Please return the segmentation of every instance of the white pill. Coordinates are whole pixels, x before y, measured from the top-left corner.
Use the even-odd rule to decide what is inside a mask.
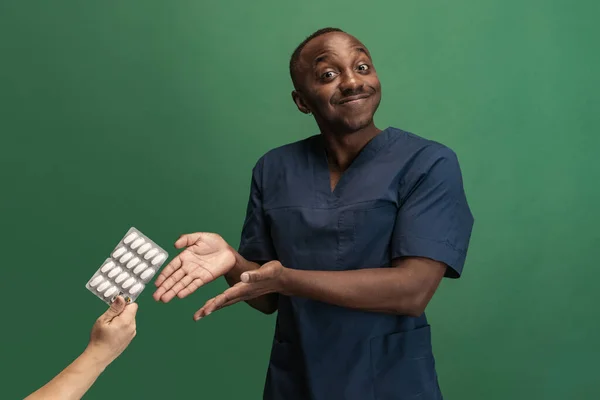
[[[155,256],[158,252],[158,250],[156,249],[152,249],[145,254],[144,258],[147,260]]]
[[[113,256],[116,258],[120,257],[122,254],[126,252],[126,248],[122,246],[121,245],[113,254]]]
[[[115,280],[116,283],[121,283],[124,279],[128,277],[130,275],[126,272],[124,272],[120,274]]]
[[[111,261],[110,261],[104,265],[101,269],[101,272],[105,273],[115,266],[115,263]]]
[[[145,263],[143,263],[141,264],[135,268],[133,272],[136,274],[138,274],[143,271],[143,270],[147,268],[147,264]]]
[[[130,269],[136,265],[140,262],[140,259],[137,257],[128,262],[126,266],[129,270]]]
[[[124,263],[128,261],[133,257],[133,253],[129,252],[126,253],[126,254],[121,257],[119,261],[122,263]]]
[[[135,279],[132,277],[130,278],[124,282],[122,286],[126,289],[130,286],[135,282]]]
[[[108,281],[106,281],[102,283],[97,289],[99,292],[103,292],[110,284],[110,282]]]
[[[138,235],[136,232],[133,232],[127,236],[124,240],[125,245],[126,244],[128,244],[139,236]]]
[[[131,244],[131,248],[134,249],[138,248],[141,245],[146,241],[142,238],[138,238]]]
[[[104,278],[100,275],[98,275],[90,282],[90,286],[93,287],[94,287],[100,283]]]
[[[131,248],[135,250],[136,249],[142,245],[145,241],[143,238],[138,238],[140,239],[136,239],[135,242],[131,243]]]
[[[117,289],[115,286],[113,286],[107,290],[104,294],[104,297],[109,297],[113,294],[116,293]]]
[[[142,284],[140,283],[138,283],[132,287],[129,291],[130,294],[134,294],[138,292],[142,288]]]
[[[142,254],[148,250],[151,246],[151,244],[149,243],[147,243],[145,244],[139,248],[137,252],[141,255]]]
[[[112,278],[121,272],[123,270],[119,267],[113,269],[108,273],[108,277],[111,278]]]
[[[166,258],[165,254],[163,253],[161,253],[153,259],[151,263],[155,266],[163,262]]]
[[[150,268],[143,272],[141,276],[140,276],[142,280],[145,280],[154,274],[154,269]]]

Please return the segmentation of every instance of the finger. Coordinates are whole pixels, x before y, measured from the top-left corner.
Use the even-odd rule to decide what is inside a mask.
[[[193,278],[189,275],[185,275],[181,280],[176,283],[173,287],[165,292],[159,299],[165,303],[166,303],[170,301],[172,299],[193,280]]]
[[[199,310],[195,313],[194,318],[196,321],[214,312],[240,302],[249,300],[253,297],[249,295],[245,295],[243,296],[234,298],[224,303],[218,298],[214,298],[210,300]]]
[[[175,247],[179,249],[181,248],[190,246],[197,242],[204,234],[203,232],[198,232],[194,233],[181,235],[175,243]]]
[[[247,283],[256,282],[260,277],[260,272],[259,274],[257,270],[256,272],[245,272],[240,275],[240,278],[241,282]]]
[[[123,312],[115,319],[124,324],[130,324],[135,322],[135,320],[137,313],[138,308],[138,304],[134,302],[127,305],[123,311]]]
[[[121,314],[126,306],[126,302],[122,296],[117,296],[111,304],[109,309],[105,311],[105,312],[101,317],[104,321],[109,322],[114,318]]]
[[[202,318],[208,315],[213,311],[216,309],[215,303],[217,299],[216,297],[207,302],[205,305],[194,314],[194,320],[197,321]]]
[[[247,295],[239,297],[237,297],[234,299],[229,300],[219,306],[214,306],[216,307],[215,309],[210,311],[211,313],[217,311],[221,310],[220,309],[228,307],[233,304],[252,299],[252,298],[253,297],[248,294]]]
[[[204,306],[196,313],[195,318],[207,315],[219,307],[228,302],[237,301],[242,297],[248,294],[251,289],[250,285],[240,282],[225,291],[221,294],[210,300],[206,302]]]
[[[166,291],[166,289],[162,288],[158,288],[152,295],[155,301],[160,301],[161,297],[163,296]]]
[[[200,267],[193,272],[199,277],[194,280],[193,279],[194,285],[190,286],[193,278],[189,275],[187,275],[180,281],[175,284],[171,290],[167,290],[160,298],[162,301],[166,302],[170,301],[173,297],[177,295],[183,290],[187,288],[186,295],[179,298],[182,298],[192,293],[199,288],[215,279],[214,275],[209,272],[206,268]]]
[[[168,289],[167,293],[171,293],[172,292],[174,296],[191,283],[194,279],[193,277],[188,274],[189,275],[186,275],[179,281],[169,290]]]
[[[219,299],[224,295],[222,294],[208,300],[195,314],[193,319],[198,320],[208,315],[212,312],[217,309],[219,304],[223,304],[224,302],[225,301]]]
[[[219,309],[225,308],[231,305],[244,301],[250,300],[252,298],[248,295],[247,295],[239,298],[238,298],[228,301],[215,310],[216,311],[221,310]]]
[[[205,283],[200,279],[195,279],[186,287],[177,293],[177,296],[181,299],[185,298],[186,297],[191,294],[201,286]]]
[[[196,321],[200,319],[206,315],[205,311],[208,305],[214,302],[215,300],[215,298],[211,298],[213,299],[208,300],[201,308],[194,313],[193,318]]]
[[[183,263],[180,255],[176,256],[161,272],[155,281],[155,286],[159,287],[168,277],[181,267]]]
[[[164,294],[170,290],[175,284],[185,276],[186,276],[186,272],[182,269],[178,269],[175,273],[165,280],[159,288],[155,292],[153,296],[156,301],[160,300]]]
[[[215,298],[215,306],[219,307],[223,304],[234,299],[241,297],[247,294],[252,290],[252,286],[242,282],[240,282],[235,285],[231,287],[226,290],[221,294]]]
[[[277,267],[273,264],[268,263],[257,269],[251,271],[247,271],[241,274],[240,278],[242,282],[247,283],[252,283],[262,281],[269,279],[273,277]]]

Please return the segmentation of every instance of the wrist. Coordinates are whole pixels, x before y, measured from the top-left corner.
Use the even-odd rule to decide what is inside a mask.
[[[260,267],[260,265],[250,262],[241,255],[233,248],[229,245],[229,249],[234,256],[235,262],[229,271],[224,275],[227,280],[239,281],[239,278],[242,273],[249,270],[253,270]]]
[[[241,262],[240,257],[241,259],[241,256],[234,248],[229,245],[228,244],[229,250],[233,255],[235,260],[235,261],[233,265],[228,272],[225,273],[224,276],[228,280],[235,276]]]
[[[277,293],[287,296],[292,296],[291,289],[295,270],[282,266],[282,270],[278,278],[278,288]]]
[[[83,352],[81,356],[85,361],[100,372],[101,372],[117,357],[113,357],[110,353],[96,345],[90,343]]]

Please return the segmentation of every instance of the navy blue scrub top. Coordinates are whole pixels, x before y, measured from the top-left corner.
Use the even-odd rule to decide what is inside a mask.
[[[454,152],[442,144],[390,127],[379,134],[366,145],[342,176],[333,192],[330,187],[330,177],[323,138],[319,135],[269,151],[257,163],[253,170],[250,197],[239,250],[243,258],[260,263],[278,259],[285,267],[301,270],[341,271],[359,269],[389,267],[392,259],[403,256],[428,257],[448,264],[446,277],[457,278],[461,275],[474,221],[465,196],[459,164]],[[417,318],[354,310],[308,299],[280,295],[276,327],[264,392],[264,399],[283,400],[334,400],[441,399],[432,351],[430,327],[424,314]]]

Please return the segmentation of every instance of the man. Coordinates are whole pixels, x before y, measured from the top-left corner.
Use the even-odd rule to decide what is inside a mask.
[[[138,307],[136,303],[127,305],[123,297],[119,296],[105,313],[98,318],[92,329],[89,343],[85,351],[66,368],[49,382],[35,392],[28,396],[24,400],[52,399],[71,400],[80,399],[86,393],[106,367],[114,361],[127,347],[136,334],[136,326],[135,319]]]
[[[250,198],[238,253],[215,233],[197,233],[181,236],[175,247],[185,249],[158,275],[154,299],[167,302],[176,296],[182,299],[204,284],[224,275],[231,288],[208,302],[194,315],[195,320],[242,300],[266,314],[279,310],[264,394],[264,399],[300,400],[441,399],[432,352],[430,329],[424,311],[443,277],[458,278],[462,272],[474,220],[464,194],[460,166],[454,153],[443,145],[394,128],[378,129],[372,120],[381,100],[381,88],[369,51],[360,41],[338,29],[326,28],[311,35],[295,50],[290,63],[294,101],[300,112],[313,115],[321,134],[268,152],[257,163],[253,171]]]

